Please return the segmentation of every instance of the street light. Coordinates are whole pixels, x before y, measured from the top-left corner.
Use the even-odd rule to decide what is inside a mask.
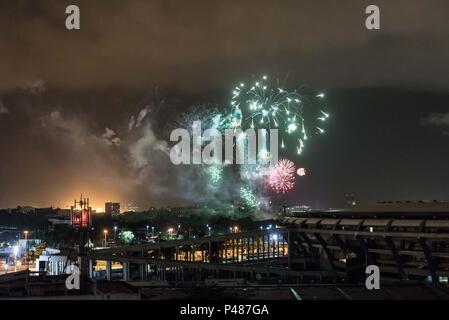
[[[168,232],[170,239],[174,230],[173,229],[173,228],[169,228],[168,231]]]
[[[156,227],[152,226],[152,234],[153,238],[155,234],[154,231],[155,233],[155,228]]]
[[[5,261],[5,274],[9,273],[8,272],[9,264],[9,257],[7,257]]]
[[[14,272],[17,272],[17,257],[19,249],[19,246],[17,245],[13,247],[14,259]]]
[[[116,244],[116,233],[118,228],[115,224],[114,229],[114,244]]]
[[[103,231],[104,235],[104,246],[107,247],[107,238],[108,230],[104,229]]]
[[[148,233],[149,227],[150,226],[146,225],[146,237],[148,237]]]
[[[208,224],[208,233],[210,237],[211,235],[211,228]]]
[[[25,239],[25,261],[27,265],[27,270],[29,270],[28,257],[28,245],[27,241],[28,237],[28,230],[26,230],[24,231]],[[15,262],[16,264],[16,261]]]

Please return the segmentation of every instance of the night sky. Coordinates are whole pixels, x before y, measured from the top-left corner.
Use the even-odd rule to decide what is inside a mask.
[[[298,181],[297,186],[287,197],[288,203],[303,203],[323,208],[344,206],[344,193],[354,193],[359,204],[387,200],[449,199],[449,31],[447,19],[449,4],[446,0],[304,1],[228,1],[110,0],[100,1],[22,0],[0,1],[0,208],[21,205],[66,207],[81,192],[89,195],[95,206],[102,207],[106,200],[134,203],[141,208],[192,203],[196,200],[194,186],[178,178],[179,168],[171,167],[165,154],[171,121],[180,113],[193,105],[228,106],[230,89],[237,83],[263,74],[282,79],[291,88],[306,85],[324,91],[331,118],[324,135],[314,139],[304,156],[294,161],[307,169],[307,176]],[[365,27],[365,6],[375,4],[381,8],[381,31],[368,31]],[[71,31],[65,29],[65,7],[70,4],[78,4],[81,11],[81,30]]]

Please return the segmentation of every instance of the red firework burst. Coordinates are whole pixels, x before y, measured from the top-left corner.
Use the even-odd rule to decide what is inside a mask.
[[[295,183],[295,166],[293,162],[289,160],[283,159],[278,161],[277,165],[274,166],[270,171],[267,177],[267,182],[271,188],[273,190],[278,193],[282,193],[284,194],[293,188]]]

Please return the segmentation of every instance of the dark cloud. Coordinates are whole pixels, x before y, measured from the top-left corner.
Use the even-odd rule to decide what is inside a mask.
[[[449,112],[447,113],[433,113],[428,116],[428,117],[421,119],[421,123],[425,125],[434,126],[438,127],[447,126],[449,127]]]
[[[445,112],[447,113],[432,113],[429,115],[425,117],[421,118],[421,124],[425,126],[437,128],[441,133],[442,137],[449,137],[449,112]]]
[[[0,99],[0,116],[1,114],[5,114],[9,113],[9,110],[8,109]]]
[[[4,92],[26,82],[42,79],[51,87],[75,90],[114,87],[125,87],[131,90],[143,90],[153,85],[200,93],[207,90],[220,88],[248,74],[267,72],[283,76],[287,74],[297,82],[320,87],[346,87],[370,85],[397,85],[447,88],[449,44],[447,22],[448,2],[444,0],[419,1],[401,0],[392,1],[380,0],[374,2],[381,7],[381,31],[369,32],[364,27],[364,8],[373,2],[356,0],[342,1],[300,1],[296,0],[218,1],[199,0],[193,1],[165,0],[144,1],[98,0],[76,0],[81,10],[81,31],[69,31],[65,29],[65,7],[74,1],[37,0],[23,1],[0,3],[1,60],[0,87]]]

